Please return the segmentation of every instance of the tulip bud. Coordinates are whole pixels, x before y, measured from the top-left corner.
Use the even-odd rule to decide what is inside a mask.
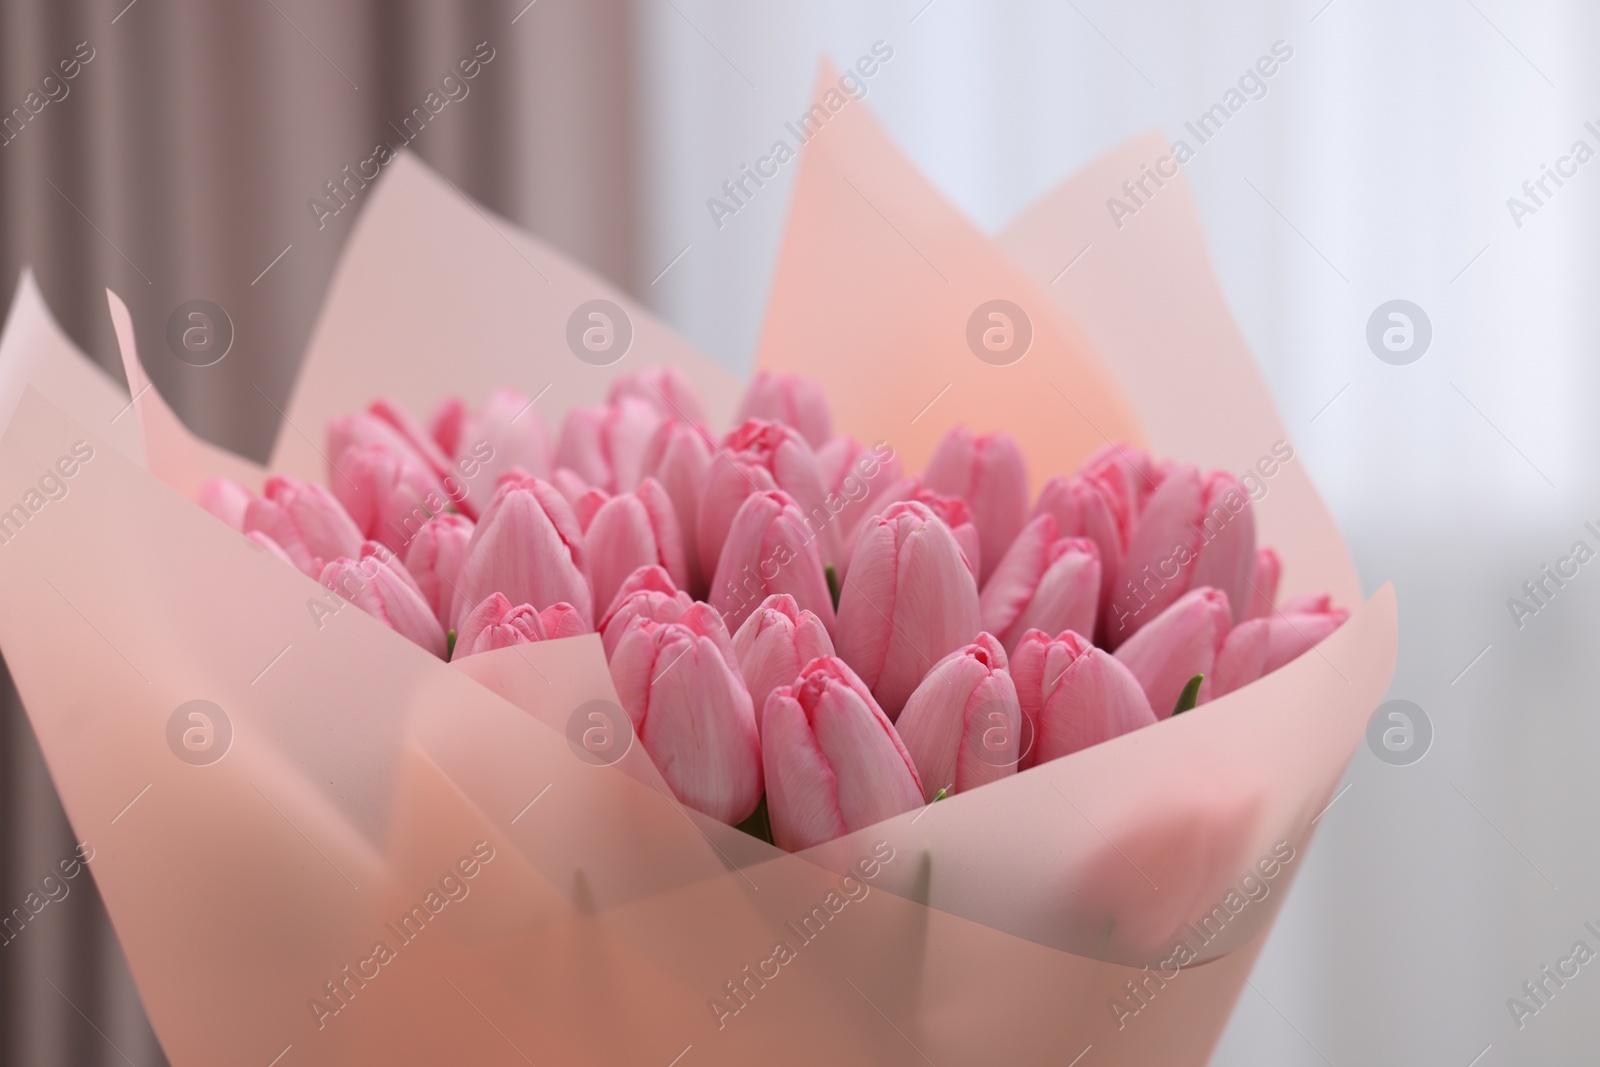
[[[638,568],[623,582],[598,626],[608,661],[633,619],[645,619],[655,622],[676,622],[695,603],[688,594],[677,589],[665,569],[659,566]]]
[[[1197,701],[1202,704],[1212,698],[1215,662],[1233,624],[1226,594],[1209,586],[1185,594],[1118,648],[1115,655],[1140,682],[1158,719],[1170,716],[1185,685],[1197,674],[1204,676]]]
[[[645,369],[614,379],[607,396],[608,403],[615,404],[625,397],[633,397],[650,403],[666,420],[698,425],[708,421],[702,401],[697,390],[686,374],[676,366],[662,366]]]
[[[964,426],[956,426],[946,434],[922,478],[926,487],[938,493],[959,496],[970,506],[981,544],[980,582],[985,581],[1024,525],[1028,514],[1029,494],[1027,467],[1015,439],[1004,433],[975,436]]]
[[[764,709],[762,741],[769,817],[776,845],[792,852],[808,848],[906,812],[923,803],[923,785],[907,750],[865,684],[839,658],[827,656],[808,663],[797,680],[772,692]]]
[[[701,564],[698,531],[698,516],[715,447],[709,434],[703,426],[668,420],[658,428],[646,449],[642,462],[643,472],[660,483],[671,500],[681,530],[681,542],[684,547],[687,579],[684,589],[694,592],[705,590],[710,577]]]
[[[913,476],[902,479],[889,487],[874,501],[873,515],[882,514],[890,504],[903,501],[913,501],[924,505],[950,528],[976,581],[981,569],[982,556],[979,535],[973,521],[971,509],[962,498],[934,492],[925,487],[920,478]],[[861,532],[866,526],[865,519],[850,532],[847,539],[852,555]]]
[[[887,442],[879,442],[871,448],[862,446],[849,436],[837,436],[815,451],[819,472],[826,492],[829,510],[835,513],[831,521],[837,533],[838,555],[835,562],[842,567],[847,565],[854,546],[854,536],[867,518],[880,512],[896,499],[910,499],[909,495],[895,497],[890,493],[903,479],[901,462]]]
[[[596,604],[609,605],[625,579],[638,568],[659,565],[666,570],[676,586],[681,588],[688,581],[680,528],[670,500],[661,485],[651,478],[644,478],[634,493],[622,493],[601,504],[583,529]]]
[[[358,557],[363,540],[362,533],[334,496],[321,486],[280,475],[267,478],[262,497],[251,499],[246,508],[243,520],[243,532],[260,531],[277,543],[303,572],[312,577],[319,577],[327,562],[339,557]]]
[[[441,659],[447,655],[446,634],[412,579],[398,559],[384,547],[375,542],[368,542],[360,548],[361,558],[340,557],[328,562],[319,575],[321,583],[399,633]]]
[[[792,497],[776,489],[746,496],[729,530],[713,577],[710,603],[723,613],[728,625],[736,630],[755,607],[771,594],[786,593],[794,597],[799,606],[816,614],[827,629],[834,625],[834,609],[818,547]]]
[[[407,548],[405,564],[430,607],[443,625],[449,627],[454,617],[455,588],[474,526],[470,520],[461,515],[447,513],[435,517],[420,529]]]
[[[514,603],[527,603],[539,611],[561,601],[572,605],[586,624],[593,618],[593,594],[586,572],[587,559],[582,535],[569,505],[554,487],[537,479],[503,482],[488,504],[469,541],[459,574],[455,607],[457,631],[465,614],[493,592],[500,592]]]
[[[253,496],[250,492],[230,479],[220,478],[205,483],[200,489],[198,503],[206,510],[234,529],[243,532],[245,512]]]
[[[1058,536],[1090,538],[1098,546],[1101,564],[1101,587],[1096,616],[1104,625],[1132,522],[1132,514],[1122,510],[1116,496],[1098,479],[1080,474],[1070,477],[1055,476],[1046,483],[1035,506],[1034,516],[1049,514],[1056,520]]]
[[[1349,611],[1333,607],[1326,593],[1297,599],[1270,616],[1250,619],[1234,627],[1227,636],[1216,662],[1213,698],[1232,692],[1294,660],[1327,637],[1348,619]]]
[[[1023,730],[1033,744],[1021,763],[1025,767],[1046,762],[1156,722],[1157,718],[1137,678],[1122,662],[1077,633],[1065,631],[1053,638],[1040,630],[1026,632],[1011,659],[1010,668],[1022,710],[1032,726]]]
[[[1158,471],[1155,490],[1149,494],[1135,520],[1112,594],[1109,617],[1104,620],[1103,637],[1110,647],[1121,644],[1189,589],[1210,586],[1227,594],[1236,612],[1235,622],[1244,620],[1251,603],[1251,583],[1256,561],[1254,518],[1248,495],[1233,476],[1218,471],[1204,476],[1191,465],[1169,465]]]
[[[513,606],[502,594],[493,593],[467,614],[458,633],[451,660],[520,644],[580,635],[589,632],[587,625],[569,603],[558,603],[540,612],[525,604]]]
[[[732,643],[753,702],[758,730],[767,698],[772,691],[797,679],[803,667],[813,659],[834,655],[834,647],[824,624],[813,612],[801,609],[793,597],[787,594],[774,594],[767,597],[745,620],[733,635]]]
[[[935,666],[910,696],[895,726],[919,773],[925,801],[932,802],[941,788],[960,793],[1017,772],[1024,733],[1016,688],[1007,667],[1007,656],[999,641],[987,633],[979,633],[974,642],[952,652]]]
[[[930,668],[949,653],[972,641],[980,630],[978,593],[974,577],[950,528],[924,504],[900,501],[872,520],[861,533],[840,598],[836,642],[840,657],[865,681],[884,710],[893,719]]]
[[[1055,518],[1046,512],[1029,521],[993,572],[980,597],[980,619],[985,630],[1000,637],[1005,647],[1013,651],[1027,630],[1039,629],[1049,633],[1067,630],[1092,635],[1101,588],[1098,546],[1088,538],[1058,537]]]
[[[341,458],[338,475],[333,479],[332,486],[335,495],[366,538],[378,541],[397,551],[403,551],[419,529],[433,517],[446,512],[447,501],[443,486],[432,473],[408,453],[396,452],[379,444],[349,448]]]
[[[734,826],[752,814],[761,799],[763,786],[760,744],[750,697],[739,674],[722,620],[708,605],[696,604],[674,623],[633,620],[618,643],[609,665],[620,703],[629,714],[640,742],[682,804]]]
[[[570,410],[564,420],[555,456],[556,465],[570,468],[592,485],[611,492],[632,491],[643,474],[642,462],[646,446],[664,418],[653,405],[634,396],[624,396],[614,403],[596,408]]]
[[[497,389],[480,408],[468,410],[460,398],[451,397],[440,404],[430,426],[430,433],[445,455],[456,461],[457,469],[472,480],[473,487],[484,487],[472,495],[485,503],[502,475],[514,470],[524,477],[548,478],[551,471],[551,445],[548,431],[531,399],[515,389]]]
[[[817,382],[806,377],[775,374],[763,371],[758,373],[742,399],[735,421],[740,423],[752,418],[782,424],[797,430],[814,449],[819,449],[833,437],[831,410],[823,390]]]
[[[1277,553],[1270,547],[1263,546],[1257,550],[1249,598],[1249,608],[1246,614],[1247,619],[1261,618],[1270,615],[1274,609],[1277,590],[1281,575],[1281,562]]]
[[[726,436],[709,470],[697,524],[701,562],[704,572],[714,576],[734,517],[747,496],[757,492],[781,490],[793,499],[806,523],[817,535],[823,564],[835,563],[834,543],[836,536],[825,501],[826,495],[814,454],[797,431],[779,424],[749,420]]]

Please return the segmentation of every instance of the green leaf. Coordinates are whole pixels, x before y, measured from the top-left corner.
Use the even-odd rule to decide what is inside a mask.
[[[1185,685],[1177,701],[1172,714],[1176,715],[1194,708],[1197,703],[1199,690],[1204,678],[1204,674],[1196,674]]]
[[[448,630],[447,635],[447,661],[453,657],[453,652],[457,639],[457,632],[454,628]]]
[[[937,802],[946,798],[949,794],[949,787],[941,787],[929,803]]]
[[[831,564],[827,564],[825,568],[825,577],[834,610],[838,609],[841,592],[841,586],[836,568]]]

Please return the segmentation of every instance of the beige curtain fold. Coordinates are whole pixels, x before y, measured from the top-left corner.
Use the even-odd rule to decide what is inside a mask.
[[[639,290],[635,15],[631,0],[513,0],[482,3],[280,0],[107,0],[5,0],[0,15],[0,315],[23,266],[31,264],[55,313],[78,344],[121,378],[104,292],[111,287],[129,304],[154,383],[199,435],[259,459],[268,454],[324,291],[362,203],[359,182],[344,182],[346,204],[332,197],[325,183],[345,181],[381,140],[418,153],[468,195],[527,226],[624,288]],[[0,1060],[32,1067],[165,1063],[91,879],[79,878],[0,946]],[[0,746],[0,918],[20,907],[76,845],[25,716],[7,682]],[[222,306],[233,325],[234,344],[222,362],[201,369],[180,361],[165,345],[166,320],[177,305],[196,298]]]

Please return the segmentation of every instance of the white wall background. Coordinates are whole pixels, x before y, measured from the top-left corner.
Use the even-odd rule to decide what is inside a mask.
[[[1401,663],[1392,694],[1421,704],[1437,732],[1426,760],[1397,769],[1359,751],[1214,1062],[1220,1065],[1593,1064],[1600,1055],[1600,962],[1589,966],[1519,1031],[1505,1001],[1582,936],[1584,919],[1600,923],[1600,730],[1597,719],[1600,563],[1589,566],[1519,632],[1504,601],[1582,535],[1583,520],[1600,520],[1594,303],[1600,159],[1589,163],[1518,229],[1505,200],[1581,138],[1600,151],[1584,120],[1600,118],[1592,59],[1600,9],[1574,2],[1314,0],[1292,3],[917,0],[872,4],[651,0],[638,41],[649,235],[645,282],[689,249],[646,293],[672,324],[734,369],[751,360],[795,168],[716,230],[704,202],[803,110],[821,55],[847,63],[884,38],[896,55],[871,82],[868,102],[906,152],[960,208],[991,232],[1099,152],[1153,127],[1175,136],[1280,38],[1295,57],[1188,167],[1225,291],[1300,450],[1348,535],[1369,589],[1393,579],[1401,602]],[[1379,303],[1398,296],[1420,303],[1433,321],[1433,345],[1421,362],[1398,368],[1376,360],[1364,343],[1365,320]]]

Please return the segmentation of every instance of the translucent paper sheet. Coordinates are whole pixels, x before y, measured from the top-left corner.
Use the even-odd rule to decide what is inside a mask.
[[[1328,800],[1394,669],[1395,603],[1387,585],[1364,605],[1337,531],[1295,462],[1275,472],[1258,513],[1296,588],[1328,588],[1357,610],[1331,638],[1281,671],[1196,711],[793,856],[679,807],[637,747],[613,767],[586,763],[567,740],[570,720],[592,701],[615,701],[597,637],[527,645],[445,665],[349,605],[323,618],[333,595],[254,547],[187,499],[201,477],[241,463],[192,439],[150,389],[135,405],[147,433],[150,474],[112,448],[92,403],[29,389],[0,442],[0,509],[18,501],[27,515],[0,545],[0,641],[77,832],[97,849],[92,866],[157,1031],[174,1064],[503,1063],[507,1064],[1066,1063],[1199,1064],[1206,1060],[1304,856],[1313,819]],[[846,433],[889,440],[915,470],[951,422],[1010,429],[1025,442],[1036,479],[1071,468],[1106,436],[1138,440],[1132,395],[1156,444],[1188,460],[1244,468],[1282,434],[1221,306],[1182,189],[1141,239],[1099,259],[1094,288],[1050,285],[1051,242],[1104,210],[1095,167],[1044,201],[1006,239],[1015,261],[960,220],[891,148],[860,104],[849,104],[806,150],[760,359],[821,377]],[[423,413],[449,391],[477,400],[500,383],[525,389],[553,426],[569,404],[597,402],[614,374],[669,360],[698,380],[716,419],[730,412],[737,386],[635,306],[402,156],[379,185],[334,282],[274,457],[274,467],[320,479],[324,423],[384,393]],[[1027,310],[1034,346],[1016,363],[981,362],[966,343],[967,305],[999,297]],[[629,354],[608,367],[579,360],[564,341],[572,310],[597,298],[625,307],[635,334]],[[1148,400],[1145,375],[1181,380],[1191,362],[1219,379],[1194,385],[1244,397],[1236,420]],[[44,336],[42,305],[19,303],[0,350],[0,380],[19,357],[15,338]],[[144,380],[127,315],[112,302],[131,382]],[[1183,347],[1166,344],[1142,314],[1187,332]]]

